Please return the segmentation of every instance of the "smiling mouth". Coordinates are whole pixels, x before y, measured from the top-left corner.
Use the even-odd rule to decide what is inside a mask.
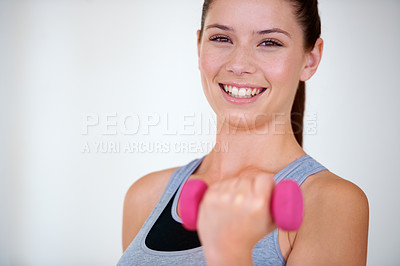
[[[261,94],[267,90],[266,88],[238,88],[234,86],[223,84],[220,83],[219,86],[230,96],[236,98],[243,98],[247,99],[252,98],[260,94]]]

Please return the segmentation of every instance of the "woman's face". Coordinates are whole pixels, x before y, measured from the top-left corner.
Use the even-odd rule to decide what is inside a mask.
[[[279,0],[214,0],[209,10],[205,21],[203,35],[198,45],[199,65],[204,92],[211,106],[219,117],[226,118],[240,126],[251,127],[266,123],[274,116],[289,115],[299,80],[309,79],[304,71],[307,59],[303,44],[303,33],[293,13],[292,6],[287,1]],[[264,114],[270,114],[269,118]]]

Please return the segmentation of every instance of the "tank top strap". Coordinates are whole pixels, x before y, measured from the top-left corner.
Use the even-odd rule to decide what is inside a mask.
[[[329,170],[307,154],[294,161],[279,172],[275,176],[275,182],[278,183],[283,180],[290,179],[296,181],[300,185],[305,181],[307,177],[323,170]]]
[[[204,156],[203,157],[192,160],[191,162],[177,169],[172,175],[168,183],[167,188],[165,192],[166,196],[170,197],[174,194],[179,187],[180,186],[187,180],[197,168],[203,160]]]
[[[203,156],[203,157],[195,159],[183,166],[178,168],[172,175],[167,185],[166,189],[161,198],[162,203],[163,202],[168,202],[171,198],[176,192],[177,190],[185,181],[197,168],[202,161],[205,156]]]
[[[204,157],[202,158],[198,158],[191,161],[187,164],[178,168],[178,169],[174,171],[168,183],[166,188],[163,193],[160,200],[155,207],[143,225],[141,229],[135,238],[140,241],[145,238],[148,232],[166,207],[169,202],[176,193],[177,190],[180,186],[191,174],[198,166],[201,162]],[[145,246],[143,240],[142,246],[145,250],[149,250]]]

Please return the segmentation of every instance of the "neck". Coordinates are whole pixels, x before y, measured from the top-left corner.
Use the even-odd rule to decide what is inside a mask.
[[[277,123],[269,123],[265,126],[251,129],[245,128],[232,127],[231,125],[217,122],[217,129],[216,144],[213,149],[206,157],[197,171],[197,174],[204,174],[210,179],[209,182],[213,182],[221,179],[235,177],[249,170],[260,170],[274,175],[295,160],[306,154],[296,140],[291,127],[290,120],[286,118],[286,121],[281,121],[277,127]]]

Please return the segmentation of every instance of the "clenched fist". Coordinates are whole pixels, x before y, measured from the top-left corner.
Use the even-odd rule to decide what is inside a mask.
[[[263,172],[259,172],[251,177],[245,177],[231,178],[216,183],[210,186],[205,195],[200,205],[197,228],[200,240],[204,248],[205,255],[208,261],[215,261],[216,258],[221,259],[225,257],[233,259],[237,256],[241,258],[246,255],[251,260],[252,249],[256,243],[276,228],[270,212],[270,202],[275,183],[272,175]]]

